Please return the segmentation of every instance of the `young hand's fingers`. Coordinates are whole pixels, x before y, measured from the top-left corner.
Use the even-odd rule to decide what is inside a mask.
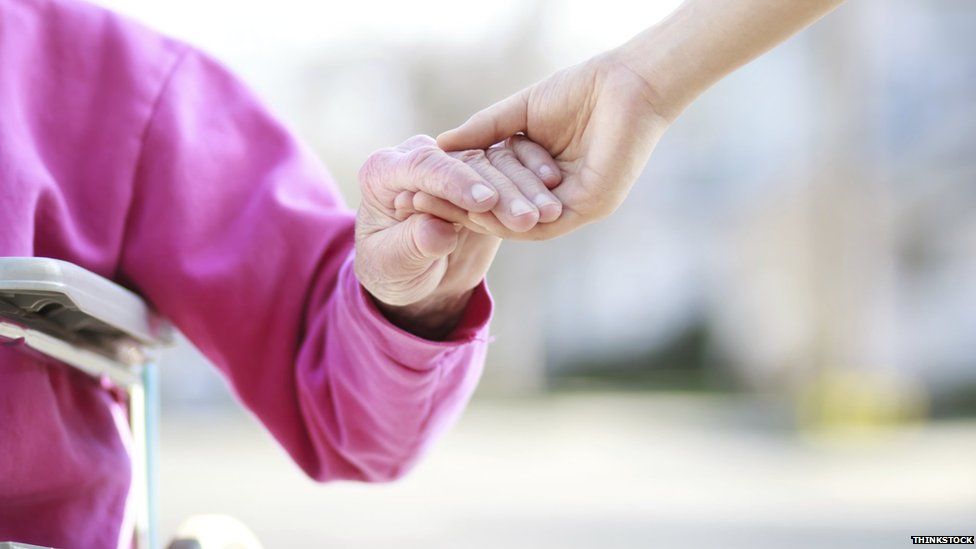
[[[561,184],[562,178],[560,167],[545,148],[522,135],[516,135],[509,138],[504,145],[513,150],[519,161],[537,175],[549,190]]]
[[[579,214],[565,207],[559,219],[550,223],[539,223],[531,230],[524,232],[514,232],[505,227],[491,212],[472,212],[467,215],[471,222],[484,227],[484,232],[508,240],[530,240],[534,241],[551,239],[569,232],[584,225]]]
[[[480,150],[469,150],[458,153],[450,153],[462,160],[495,188],[499,194],[499,198],[492,211],[502,224],[513,231],[518,232],[524,232],[535,226],[539,219],[539,211],[511,180],[494,167],[488,159],[484,151]]]
[[[444,200],[432,196],[426,193],[420,192],[411,196],[411,207],[414,211],[430,214],[468,229],[481,234],[490,234],[481,226],[471,221],[468,217],[468,212]]]
[[[471,212],[467,214],[471,223],[482,228],[482,233],[490,234],[505,239],[518,239],[522,233],[515,232],[504,226],[492,212]]]
[[[515,184],[523,195],[529,198],[538,209],[540,213],[539,221],[544,223],[551,222],[558,218],[562,210],[562,205],[556,197],[552,194],[539,177],[523,164],[512,149],[501,145],[492,147],[485,152],[492,165]]]
[[[398,221],[404,221],[411,216],[418,213],[426,213],[481,234],[490,234],[484,227],[475,223],[468,218],[468,212],[454,205],[447,201],[422,192],[415,193],[403,190],[396,198],[394,202],[395,213],[394,218]]]
[[[499,236],[491,231],[483,225],[482,225],[475,220],[471,218],[472,214],[468,214],[469,219],[468,220],[471,226],[478,228],[474,231],[481,234],[495,236]],[[490,216],[494,219],[493,214],[488,213],[484,214]],[[497,222],[497,218],[495,221]]]
[[[529,90],[526,89],[476,113],[459,127],[440,134],[437,138],[437,144],[446,151],[458,151],[470,149],[484,149],[495,143],[526,129]]]
[[[396,197],[404,191],[415,192],[422,191],[446,200],[469,211],[490,211],[499,199],[499,192],[475,170],[463,162],[450,156],[434,145],[420,145],[405,152],[401,149],[385,149],[372,153],[360,170],[359,177],[365,194],[376,197],[384,207],[391,208]]]

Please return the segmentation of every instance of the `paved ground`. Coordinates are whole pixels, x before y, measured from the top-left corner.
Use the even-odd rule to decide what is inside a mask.
[[[976,422],[951,422],[900,429],[867,437],[798,437],[777,426],[776,409],[726,399],[651,395],[565,395],[532,400],[477,400],[459,426],[409,478],[392,485],[367,486],[345,483],[321,486],[308,482],[250,419],[235,413],[166,416],[164,423],[162,527],[170,533],[181,519],[197,512],[231,513],[249,524],[269,548],[499,548],[783,547],[908,547],[910,535],[976,534]]]

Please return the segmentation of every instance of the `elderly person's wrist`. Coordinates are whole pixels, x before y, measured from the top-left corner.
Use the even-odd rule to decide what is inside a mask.
[[[449,293],[438,293],[432,294],[416,302],[404,305],[394,305],[383,301],[367,289],[377,308],[392,324],[408,332],[428,340],[437,341],[444,340],[458,326],[465,312],[473,290]]]

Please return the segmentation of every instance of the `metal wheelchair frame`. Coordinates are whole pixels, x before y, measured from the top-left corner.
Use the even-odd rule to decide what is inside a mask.
[[[153,349],[172,342],[172,328],[155,315],[139,296],[100,276],[67,262],[44,258],[0,258],[0,341],[12,342],[82,371],[96,379],[106,381],[126,393],[129,423],[133,439],[131,462],[133,475],[128,502],[135,508],[135,545],[140,549],[154,549],[160,546],[157,525],[157,491],[159,395],[158,376]]]

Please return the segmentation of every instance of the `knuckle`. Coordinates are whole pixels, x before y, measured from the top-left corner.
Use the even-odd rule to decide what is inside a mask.
[[[458,185],[452,183],[460,178],[454,172],[455,166],[450,156],[439,148],[435,146],[424,146],[413,150],[408,154],[407,159],[411,175],[424,184],[420,187],[426,189],[436,196],[454,201],[459,200],[460,192]]]
[[[358,173],[358,180],[362,188],[373,188],[379,181],[383,179],[382,175],[390,169],[390,161],[394,150],[386,148],[375,151],[369,155],[362,165]]]
[[[422,145],[410,151],[406,156],[408,164],[412,170],[422,170],[435,168],[445,154],[440,149],[432,145]]]
[[[515,160],[516,158],[513,151],[505,147],[491,147],[486,153],[487,158],[494,164],[501,162],[510,162]]]
[[[407,139],[400,147],[416,148],[436,145],[436,141],[432,137],[422,134],[417,134]]]
[[[484,151],[479,149],[470,149],[472,150],[467,150],[456,153],[456,158],[468,164],[482,162],[488,159]]]
[[[377,171],[381,156],[381,151],[373,151],[365,160],[359,169],[358,176],[360,183],[364,183],[368,180],[375,176],[375,172]]]
[[[522,179],[528,179],[527,183],[541,182],[518,158],[511,150],[505,149],[499,149],[496,151],[488,151],[488,157],[492,165],[509,173],[517,176]]]

